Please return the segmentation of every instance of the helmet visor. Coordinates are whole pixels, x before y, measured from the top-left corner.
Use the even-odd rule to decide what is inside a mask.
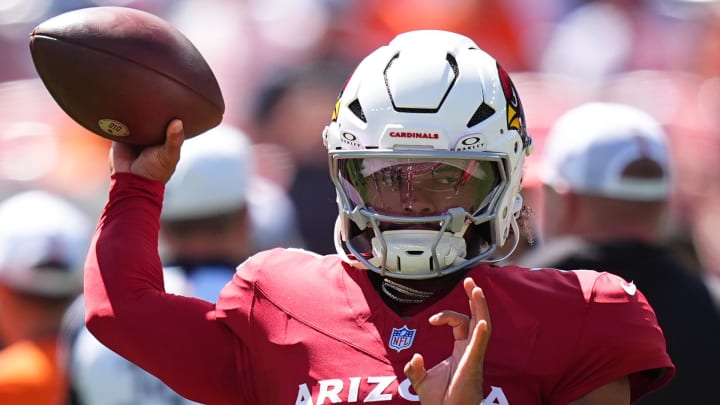
[[[490,205],[498,191],[502,180],[498,161],[463,159],[410,158],[406,159],[370,158],[348,158],[338,161],[338,171],[342,188],[348,198],[354,205],[364,207],[382,215],[407,217],[412,216],[420,217],[441,215],[451,208],[462,208],[472,216],[484,210]]]

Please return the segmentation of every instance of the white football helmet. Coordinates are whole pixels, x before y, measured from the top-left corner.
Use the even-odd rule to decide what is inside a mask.
[[[492,256],[497,247],[504,245],[512,226],[517,244],[518,232],[516,219],[522,206],[522,199],[519,193],[524,160],[530,149],[531,140],[526,131],[524,113],[515,88],[507,74],[494,59],[467,37],[446,31],[425,30],[404,33],[366,57],[350,77],[338,99],[332,119],[323,134],[329,157],[331,176],[337,191],[339,215],[335,233],[335,243],[339,254],[352,263],[362,265],[385,276],[406,279],[424,279],[448,274],[482,261],[488,262],[502,259]]]

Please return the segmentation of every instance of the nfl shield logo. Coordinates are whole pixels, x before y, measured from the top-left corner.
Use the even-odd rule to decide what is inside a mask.
[[[399,352],[404,349],[409,348],[412,344],[414,340],[416,329],[409,329],[406,325],[401,328],[393,328],[389,342],[389,347]]]

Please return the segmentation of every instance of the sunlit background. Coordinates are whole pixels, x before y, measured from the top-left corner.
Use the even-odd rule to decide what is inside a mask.
[[[302,169],[324,167],[325,159],[320,134],[330,116],[338,90],[358,59],[402,31],[420,28],[443,28],[467,34],[511,72],[522,98],[535,149],[526,168],[525,185],[528,204],[536,203],[538,190],[535,166],[548,128],[565,109],[589,100],[621,101],[641,107],[664,123],[673,141],[677,185],[673,205],[672,238],[687,260],[720,280],[720,238],[715,233],[720,224],[720,5],[710,0],[343,0],[134,0],[98,1],[0,0],[0,198],[18,190],[42,186],[69,196],[96,217],[106,196],[108,141],[90,134],[64,115],[37,78],[27,46],[32,28],[48,18],[73,9],[96,6],[127,6],[155,13],[173,23],[193,41],[214,69],[224,94],[227,107],[225,121],[243,128],[252,138],[260,155],[256,172],[288,189]],[[297,200],[299,214],[313,210],[309,198]],[[329,240],[330,234],[322,232],[319,237]]]

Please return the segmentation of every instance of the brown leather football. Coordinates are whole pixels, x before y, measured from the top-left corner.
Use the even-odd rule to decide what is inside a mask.
[[[62,109],[83,127],[105,138],[134,145],[152,145],[164,142],[166,127],[173,118],[183,119],[186,138],[190,138],[218,125],[222,120],[225,108],[223,97],[215,75],[197,48],[177,29],[159,17],[137,9],[107,6],[79,9],[56,16],[41,23],[31,32],[30,49],[35,67],[46,88]]]

